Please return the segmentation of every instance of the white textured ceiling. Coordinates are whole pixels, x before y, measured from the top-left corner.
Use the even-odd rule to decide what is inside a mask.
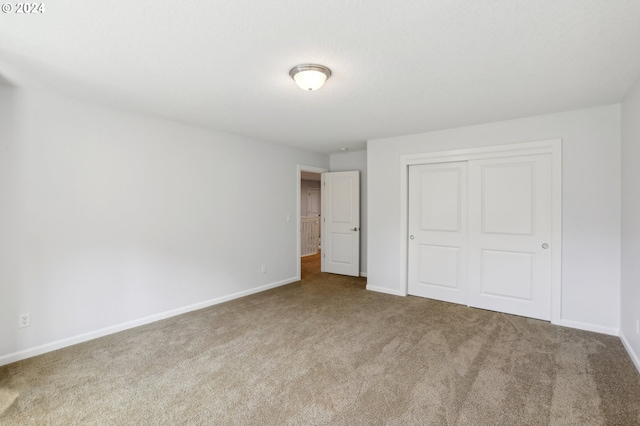
[[[237,0],[233,1],[103,0],[94,1],[44,0],[46,11],[40,15],[0,14],[0,74],[16,85],[54,92],[68,97],[156,115],[224,131],[323,152],[335,152],[340,146],[363,149],[365,140],[620,102],[640,74],[640,0],[407,0],[398,2],[374,0]],[[334,73],[323,89],[310,93],[297,88],[287,73],[292,66],[307,62],[324,64]]]

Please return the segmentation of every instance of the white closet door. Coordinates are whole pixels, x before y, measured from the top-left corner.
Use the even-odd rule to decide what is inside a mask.
[[[409,166],[409,208],[408,287],[409,294],[462,304],[467,304],[467,274],[466,270],[467,230],[467,162],[462,162]]]
[[[469,161],[469,260],[468,264],[469,292],[468,302],[470,306],[545,320],[550,320],[551,291],[551,193],[551,155],[545,154]]]

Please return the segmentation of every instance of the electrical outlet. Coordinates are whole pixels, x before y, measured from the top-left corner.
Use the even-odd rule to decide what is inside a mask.
[[[18,326],[20,328],[26,327],[30,326],[30,313],[24,313],[19,315]]]
[[[261,271],[264,275],[267,271],[267,265],[262,265],[261,270]]]

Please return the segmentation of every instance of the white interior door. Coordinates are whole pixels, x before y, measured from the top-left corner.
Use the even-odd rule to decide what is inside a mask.
[[[308,216],[319,216],[321,213],[321,205],[320,188],[308,188]]]
[[[308,216],[321,216],[321,188],[308,188]],[[318,249],[321,245],[321,231],[322,225],[321,220],[318,225],[318,232],[317,236],[318,240]]]
[[[321,204],[323,229],[322,271],[331,273],[354,276],[359,276],[360,218],[359,171],[335,172],[322,174],[322,200]]]
[[[467,270],[467,162],[439,163],[409,166],[409,207],[408,290],[409,294],[462,304],[467,304]]]
[[[543,154],[494,159],[469,161],[469,260],[468,264],[469,290],[469,305],[486,309],[546,320],[550,320],[551,302],[551,211],[551,155]]]

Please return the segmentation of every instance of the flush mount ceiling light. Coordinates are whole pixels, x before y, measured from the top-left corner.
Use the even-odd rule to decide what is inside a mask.
[[[302,64],[291,69],[289,73],[298,86],[304,90],[309,91],[319,89],[331,75],[331,70],[325,66],[313,64]]]

